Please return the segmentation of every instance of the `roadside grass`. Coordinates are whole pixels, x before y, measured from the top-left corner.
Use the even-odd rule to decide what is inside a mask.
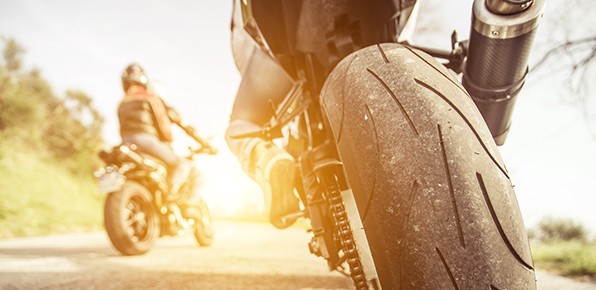
[[[571,219],[548,216],[542,219],[534,228],[529,229],[528,234],[530,238],[533,257],[535,263],[537,267],[554,272],[558,274],[566,276],[586,278],[596,281],[596,240],[590,239],[588,230],[581,224]]]
[[[7,142],[0,142],[0,238],[78,232],[102,229],[102,211],[103,197],[98,195],[94,178],[90,176],[79,176],[72,173],[58,162],[43,158],[33,150]]]
[[[579,277],[586,276],[592,279],[596,279],[596,243],[591,243],[575,240],[569,241],[559,241],[541,242],[532,245],[532,252],[535,264],[539,268],[555,272],[561,275]]]

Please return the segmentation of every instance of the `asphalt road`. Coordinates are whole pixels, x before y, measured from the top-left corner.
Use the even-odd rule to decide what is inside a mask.
[[[161,238],[150,252],[142,256],[124,257],[112,248],[107,236],[102,232],[86,234],[62,235],[0,240],[0,289],[351,289],[351,281],[338,273],[327,271],[325,261],[309,254],[306,245],[310,237],[302,228],[292,228],[281,231],[265,224],[218,222],[215,242],[211,247],[199,248],[191,235]],[[542,272],[538,272],[539,290],[562,289],[596,289],[596,284],[583,283]]]

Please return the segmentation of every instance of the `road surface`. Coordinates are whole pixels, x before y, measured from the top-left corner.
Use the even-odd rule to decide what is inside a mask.
[[[267,224],[220,222],[216,224],[216,239],[211,247],[199,248],[191,235],[161,238],[150,252],[142,256],[124,257],[112,248],[105,232],[0,240],[0,289],[351,289],[351,281],[339,273],[327,271],[325,261],[309,254],[306,244],[311,237],[302,229],[297,227],[280,231]],[[596,285],[578,282],[539,271],[539,290],[562,289],[596,289]]]

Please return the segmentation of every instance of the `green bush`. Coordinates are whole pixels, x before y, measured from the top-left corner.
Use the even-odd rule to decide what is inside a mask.
[[[50,85],[41,75],[40,70],[23,71],[21,67],[23,49],[13,40],[5,40],[5,47],[3,53],[4,59],[0,61],[0,130],[3,134],[19,140],[27,146],[38,151],[42,155],[47,155],[61,161],[61,164],[75,174],[89,174],[101,164],[96,153],[103,147],[102,129],[104,119],[94,107],[91,98],[83,92],[75,90],[70,90],[62,97],[54,94]]]
[[[3,58],[0,62],[0,237],[5,237],[59,233],[101,228],[101,205],[104,198],[97,194],[96,183],[91,173],[101,164],[97,154],[103,143],[101,132],[103,119],[92,104],[92,99],[81,91],[69,91],[62,97],[54,94],[49,83],[43,78],[38,70],[25,71],[21,68],[23,49],[13,40],[4,40]]]
[[[544,242],[557,241],[586,241],[587,236],[586,231],[582,225],[573,221],[569,219],[561,219],[550,217],[544,219],[539,223],[537,228],[533,233],[539,240]]]
[[[562,275],[573,276],[596,276],[596,244],[587,242],[587,233],[584,227],[580,224],[573,221],[573,220],[548,217],[540,221],[538,225],[528,231],[528,235],[532,243],[532,256],[537,267],[557,272]]]
[[[574,240],[576,241],[554,241],[546,243],[539,243],[532,246],[532,252],[534,261],[537,267],[554,271],[563,275],[576,276],[596,276],[596,244],[590,244],[585,242]]]

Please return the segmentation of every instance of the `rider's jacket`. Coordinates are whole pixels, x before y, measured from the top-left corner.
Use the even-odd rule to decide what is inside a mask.
[[[158,137],[161,141],[168,142],[172,142],[171,123],[168,113],[168,109],[163,100],[158,96],[148,91],[142,87],[131,87],[126,94],[120,103],[118,109],[118,115],[120,123],[120,135],[123,137],[129,135],[141,133],[147,133]]]

